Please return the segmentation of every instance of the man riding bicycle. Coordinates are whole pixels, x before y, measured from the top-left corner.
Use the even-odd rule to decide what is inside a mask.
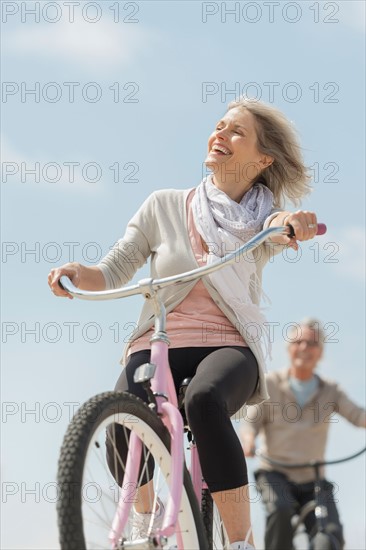
[[[290,362],[290,368],[269,373],[267,379],[270,400],[261,404],[249,407],[245,424],[242,429],[242,440],[245,456],[253,456],[255,447],[255,438],[260,432],[263,437],[264,454],[275,460],[284,461],[291,464],[308,462],[312,460],[324,460],[328,431],[332,416],[337,413],[356,426],[366,427],[366,411],[351,401],[336,382],[327,380],[314,372],[323,353],[324,335],[319,322],[313,319],[307,319],[294,326],[289,338],[288,350]],[[298,509],[314,498],[314,471],[308,468],[298,469],[285,469],[271,464],[262,459],[256,475],[256,480],[266,508],[265,550],[292,550],[293,531],[291,525],[291,519]],[[333,485],[325,479],[323,471],[322,481],[327,497],[328,520],[326,530],[338,539],[341,549],[344,544],[342,527],[333,497]],[[312,512],[305,519],[306,530],[310,534],[315,524],[315,516]]]

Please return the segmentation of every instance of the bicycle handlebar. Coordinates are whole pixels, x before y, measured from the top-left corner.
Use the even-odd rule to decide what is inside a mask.
[[[67,276],[61,276],[59,283],[62,288],[68,292],[72,296],[80,299],[97,301],[104,300],[118,299],[143,293],[146,297],[150,297],[149,291],[153,290],[155,291],[174,284],[185,282],[189,282],[210,274],[225,266],[234,263],[240,255],[256,248],[266,240],[269,236],[278,235],[286,235],[290,237],[294,237],[294,231],[291,225],[265,229],[259,233],[235,251],[224,256],[209,266],[200,267],[193,270],[176,275],[159,279],[146,278],[141,280],[136,284],[123,288],[104,291],[88,291],[76,288]],[[321,235],[326,232],[326,228],[325,224],[318,224],[317,235]]]
[[[275,460],[259,451],[255,452],[256,456],[260,457],[269,463],[273,465],[282,467],[290,469],[305,468],[309,467],[316,468],[323,466],[336,464],[348,461],[353,459],[361,455],[366,451],[366,447],[356,453],[340,459],[328,461],[313,460],[309,462],[303,463],[291,464]]]

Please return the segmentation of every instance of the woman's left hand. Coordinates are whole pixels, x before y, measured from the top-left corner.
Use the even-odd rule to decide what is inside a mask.
[[[295,236],[291,238],[287,236],[277,236],[270,239],[274,242],[282,244],[286,244],[293,249],[298,250],[298,245],[297,241],[305,241],[313,238],[317,233],[317,219],[316,214],[312,212],[299,210],[299,211],[293,213],[287,212],[283,212],[271,221],[270,227],[276,227],[286,225],[292,225],[295,235]]]

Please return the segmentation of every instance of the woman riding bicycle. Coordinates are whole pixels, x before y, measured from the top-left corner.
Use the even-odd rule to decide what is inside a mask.
[[[297,242],[313,238],[317,230],[315,213],[303,211],[292,213],[280,210],[284,200],[299,201],[310,189],[298,142],[291,125],[279,111],[262,103],[241,99],[232,103],[208,140],[208,151],[205,163],[212,173],[198,187],[185,190],[161,190],[151,195],[128,224],[125,235],[98,265],[93,267],[70,263],[50,271],[49,284],[56,296],[70,296],[57,285],[61,275],[68,275],[75,285],[87,290],[101,290],[124,286],[151,255],[151,277],[164,277],[189,270],[218,258],[248,240],[265,227],[292,225],[296,237],[277,236],[233,265],[198,282],[181,284],[178,291],[165,288],[160,294],[168,313],[167,326],[170,342],[169,359],[176,389],[185,378],[193,377],[185,396],[186,414],[197,445],[203,475],[224,522],[232,548],[254,548],[250,527],[250,510],[245,488],[248,483],[247,470],[240,442],[229,418],[247,403],[259,403],[268,398],[264,374],[264,353],[261,348],[265,337],[264,319],[259,308],[262,268],[271,256],[285,245],[298,248]],[[146,391],[132,380],[137,367],[149,361],[149,340],[152,333],[153,314],[147,301],[144,306],[135,332],[124,356],[124,368],[115,389],[132,393],[147,401]],[[142,530],[154,512],[158,520],[159,510],[151,510],[141,489],[135,511]],[[120,483],[118,468],[110,464],[116,480]],[[125,441],[119,441],[122,455]]]

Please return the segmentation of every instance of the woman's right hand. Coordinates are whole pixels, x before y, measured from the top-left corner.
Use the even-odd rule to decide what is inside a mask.
[[[60,267],[51,270],[48,276],[48,284],[52,292],[57,296],[63,297],[67,297],[73,300],[73,297],[60,286],[59,283],[60,277],[64,275],[68,276],[69,278],[76,287],[78,287],[80,283],[81,273],[81,265],[78,263],[68,263]]]

